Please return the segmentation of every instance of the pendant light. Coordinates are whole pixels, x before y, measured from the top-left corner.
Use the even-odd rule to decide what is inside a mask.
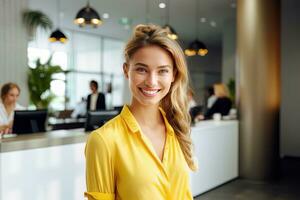
[[[48,40],[51,42],[57,42],[66,43],[68,39],[65,34],[61,31],[60,32],[59,26],[55,31],[52,32]],[[59,0],[57,0],[57,13],[58,11],[57,15],[57,19],[58,27],[60,24],[60,18],[59,20],[60,12],[60,7]]]
[[[173,27],[171,27],[169,23],[170,11],[170,0],[167,0],[167,4],[166,17],[166,24],[162,27],[168,31],[168,37],[174,40],[178,39],[178,36],[176,32]]]
[[[205,44],[199,40],[198,39],[198,33],[199,29],[198,25],[199,23],[197,13],[199,5],[198,4],[198,0],[195,0],[196,4],[195,14],[196,30],[196,38],[188,47],[184,52],[186,56],[196,56],[194,55],[205,56],[208,52],[208,50]]]
[[[95,28],[101,25],[103,22],[100,17],[96,10],[95,10],[91,7],[90,6],[89,0],[87,1],[87,5],[80,10],[78,12],[74,21],[75,24],[79,25],[79,27],[83,27],[86,25],[90,25]]]

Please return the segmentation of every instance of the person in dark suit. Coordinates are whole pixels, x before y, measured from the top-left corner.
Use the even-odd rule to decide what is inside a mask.
[[[97,81],[93,80],[91,81],[90,82],[90,88],[92,92],[92,93],[88,95],[87,100],[87,111],[104,110],[106,109],[105,99],[105,95],[103,93],[99,92],[98,91],[98,85]]]

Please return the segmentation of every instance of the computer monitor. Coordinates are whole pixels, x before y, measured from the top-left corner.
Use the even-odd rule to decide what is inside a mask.
[[[118,110],[110,110],[108,111],[89,111],[87,115],[87,119],[85,125],[85,131],[92,131],[100,127],[106,123],[108,121],[114,117],[119,114]]]
[[[14,116],[13,127],[12,132],[18,134],[24,134],[40,132],[45,132],[45,128],[47,116],[47,110],[28,110],[24,111],[15,111]]]

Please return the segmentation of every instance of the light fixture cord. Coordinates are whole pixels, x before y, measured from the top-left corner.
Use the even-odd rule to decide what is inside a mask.
[[[149,9],[149,0],[146,0],[145,4],[146,3],[145,7],[146,13],[146,19],[145,20],[146,24],[149,24],[150,19],[148,18],[150,18],[149,13],[150,12]]]
[[[196,39],[200,39],[198,38],[199,36],[199,20],[197,15],[198,13],[199,4],[199,0],[195,0],[195,5],[196,3],[195,8],[195,19],[196,27],[195,25],[196,31],[195,30],[196,35]]]
[[[57,27],[59,28],[60,27],[60,23],[59,16],[60,16],[59,11],[59,0],[57,0],[56,3],[56,11],[57,9],[56,15],[56,19]]]
[[[166,24],[169,25],[170,9],[170,0],[167,0],[167,4],[166,15]]]

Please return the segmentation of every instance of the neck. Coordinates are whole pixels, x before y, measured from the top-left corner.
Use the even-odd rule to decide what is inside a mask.
[[[14,109],[16,104],[15,103],[5,104],[6,103],[3,104],[5,108],[7,111],[12,111],[10,110]]]
[[[159,105],[153,105],[147,106],[139,104],[132,103],[129,107],[130,110],[140,125],[152,126],[156,126],[157,124],[162,122],[161,114],[159,110]]]

